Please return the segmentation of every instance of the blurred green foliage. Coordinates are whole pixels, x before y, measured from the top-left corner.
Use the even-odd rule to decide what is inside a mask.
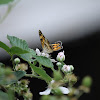
[[[8,4],[9,2],[13,2],[15,0],[0,0],[0,5],[3,4]]]

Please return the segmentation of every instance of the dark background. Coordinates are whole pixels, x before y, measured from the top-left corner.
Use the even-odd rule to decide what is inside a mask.
[[[100,86],[99,87],[100,83],[100,77],[99,79],[100,73],[99,75],[100,71],[99,69],[100,65],[100,31],[96,31],[91,35],[89,35],[86,37],[71,41],[72,42],[64,42],[63,45],[66,57],[66,59],[65,63],[69,65],[73,65],[75,69],[74,72],[76,76],[79,76],[79,79],[77,83],[76,82],[76,86],[80,85],[81,83],[82,78],[87,75],[90,75],[93,79],[93,83],[91,88],[91,92],[89,94],[85,94],[81,96],[79,100],[99,100]],[[33,96],[34,100],[39,100],[39,96],[40,97],[38,93],[45,90],[47,86],[45,82],[41,80],[35,79],[30,79],[29,77],[30,81],[30,85],[29,85],[31,89],[32,93],[33,91]],[[11,63],[7,61],[10,59],[5,59],[3,60],[0,61],[7,64],[9,64]],[[51,56],[55,58],[58,52],[54,52]]]
[[[75,69],[74,72],[77,75],[75,76],[79,76],[79,79],[77,83],[76,82],[76,86],[80,85],[81,83],[82,78],[87,75],[90,75],[93,79],[93,83],[91,88],[91,92],[88,94],[83,94],[80,98],[79,100],[99,100],[99,90],[100,88],[99,84],[100,84],[99,80],[100,80],[99,78],[100,74],[99,76],[100,70],[99,71],[100,63],[100,58],[99,60],[100,56],[100,32],[98,31],[94,31],[92,35],[87,35],[89,36],[76,40],[74,40],[70,42],[64,42],[63,44],[66,57],[66,61],[64,62],[67,64],[69,64],[73,65]],[[47,85],[46,84],[44,81],[38,80],[36,79],[32,79],[31,81],[32,83],[30,84],[32,92],[34,93],[34,99],[37,100],[38,100],[39,97],[38,92],[43,91],[45,90]],[[54,52],[51,56],[55,58],[58,52]]]
[[[99,100],[99,93],[100,85],[99,87],[100,82],[98,81],[100,81],[99,76],[100,76],[99,72],[100,73],[99,69],[100,65],[100,58],[99,60],[100,56],[100,32],[98,31],[99,32],[94,32],[94,34],[83,38],[76,41],[73,41],[69,43],[64,43],[64,49],[66,52],[66,62],[67,64],[71,64],[74,65],[75,68],[74,73],[81,78],[79,78],[79,84],[77,81],[77,85],[78,83],[79,85],[81,80],[84,76],[89,75],[93,78],[93,84],[91,88],[91,93],[87,94],[85,94],[79,99],[82,100]]]
[[[76,86],[80,85],[81,83],[82,78],[87,75],[90,75],[93,79],[93,83],[91,88],[91,92],[89,94],[85,94],[81,96],[79,100],[99,100],[99,96],[100,86],[99,87],[100,81],[99,83],[100,79],[99,77],[100,75],[100,69],[99,71],[100,63],[100,58],[99,60],[100,56],[100,32],[98,31],[94,31],[92,35],[87,35],[89,36],[80,39],[65,43],[67,42],[64,42],[63,44],[66,57],[66,61],[65,62],[66,64],[70,64],[74,66],[75,69],[74,72],[76,75],[77,76],[79,76],[79,79],[77,83],[76,82]],[[42,81],[35,79],[30,80],[32,81],[31,85],[30,86],[32,87],[32,91],[34,94],[34,99],[37,100],[38,100],[39,95],[37,95],[39,91],[43,91],[45,90],[47,85],[46,85],[44,81]],[[51,55],[53,56],[57,55],[58,52],[56,52]],[[34,84],[34,88],[33,86]],[[36,95],[38,96],[35,96]]]

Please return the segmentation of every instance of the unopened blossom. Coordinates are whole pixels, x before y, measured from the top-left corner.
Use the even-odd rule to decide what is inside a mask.
[[[61,66],[62,64],[59,62],[56,63],[57,66]]]
[[[63,52],[59,52],[57,56],[57,60],[60,61],[60,62],[65,60],[64,50]]]
[[[63,65],[62,70],[64,72],[70,72],[75,69],[74,68],[72,65]]]
[[[41,92],[38,93],[41,95],[49,95],[51,93],[52,89],[52,84],[56,81],[52,80],[50,84],[50,86],[48,86],[48,87],[45,91]],[[68,88],[60,86],[57,88],[64,94],[68,94],[70,92]]]
[[[20,59],[19,58],[15,58],[14,60],[15,64],[16,64],[20,63]]]

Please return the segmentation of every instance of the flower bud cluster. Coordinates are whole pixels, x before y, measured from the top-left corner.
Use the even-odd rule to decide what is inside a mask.
[[[40,51],[37,47],[36,50],[36,54],[39,56],[44,56],[48,58],[50,57],[50,55],[46,53],[42,52],[44,53],[40,52]]]
[[[23,63],[21,64],[19,64],[15,66],[15,69],[18,70],[26,71],[28,69],[28,65]]]
[[[61,70],[66,73],[68,73],[74,70],[74,69],[73,65],[67,65],[62,62],[65,60],[64,50],[63,52],[59,52],[56,59],[58,60],[56,61],[60,61],[55,64],[59,67],[63,66],[62,67]]]
[[[16,88],[16,92],[21,95],[24,95],[25,98],[27,98],[27,100],[32,100],[33,95],[32,94],[29,88],[28,87],[29,81],[25,79],[21,79],[23,80],[18,81],[16,85],[17,87]],[[19,87],[20,87],[20,88],[19,89]]]

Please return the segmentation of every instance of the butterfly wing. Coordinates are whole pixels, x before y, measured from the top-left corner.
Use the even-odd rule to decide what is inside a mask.
[[[62,42],[60,41],[58,41],[53,44],[51,44],[53,49],[53,51],[57,51],[63,49]]]
[[[39,29],[39,34],[41,43],[43,50],[43,52],[48,53],[52,53],[53,51],[52,46],[51,46],[49,41],[47,41],[49,40],[45,38],[45,37]]]

